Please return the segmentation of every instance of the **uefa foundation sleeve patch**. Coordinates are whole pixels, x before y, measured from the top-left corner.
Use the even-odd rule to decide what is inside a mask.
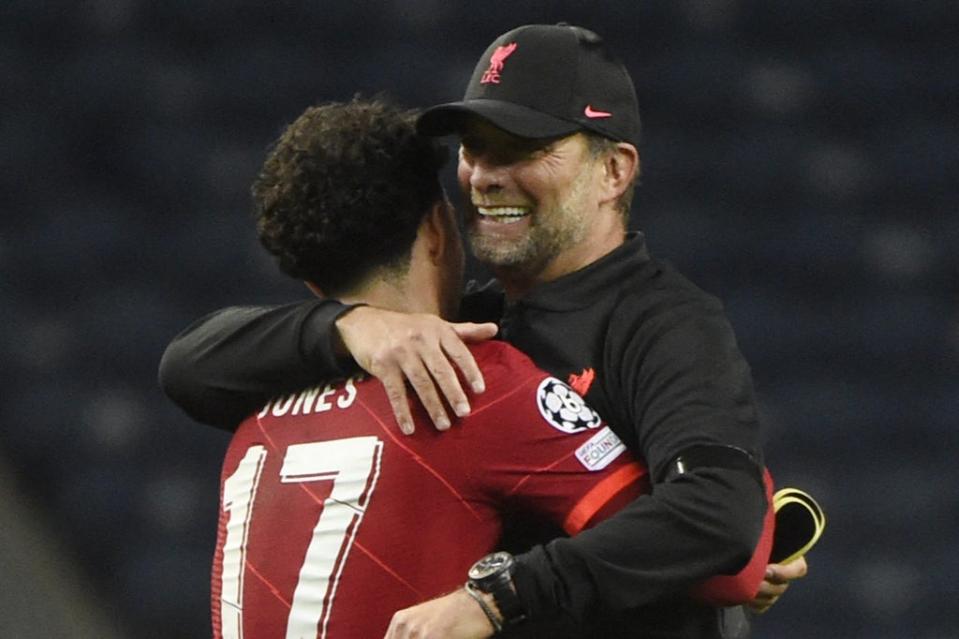
[[[585,468],[591,471],[597,471],[605,468],[626,450],[625,446],[616,434],[608,427],[604,427],[575,451],[576,456]]]
[[[568,434],[572,434],[599,427],[601,423],[601,419],[598,414],[588,406],[579,394],[559,379],[549,376],[540,383],[537,394],[537,402],[540,413],[549,424],[558,430]]]

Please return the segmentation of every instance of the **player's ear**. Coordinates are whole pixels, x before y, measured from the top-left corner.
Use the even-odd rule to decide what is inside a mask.
[[[434,263],[438,263],[445,257],[445,253],[448,249],[451,217],[446,200],[437,200],[432,204],[429,212],[424,218],[420,231],[426,244],[429,256]]]

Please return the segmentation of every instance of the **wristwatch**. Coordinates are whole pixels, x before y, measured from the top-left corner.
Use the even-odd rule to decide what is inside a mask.
[[[488,555],[479,560],[470,568],[468,573],[467,590],[473,590],[491,595],[500,614],[502,628],[507,628],[526,620],[525,609],[513,586],[512,576],[515,565],[515,561],[512,555],[507,552],[500,551]],[[499,629],[494,622],[494,628]]]

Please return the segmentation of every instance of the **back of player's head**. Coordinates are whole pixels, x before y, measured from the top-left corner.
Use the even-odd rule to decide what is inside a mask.
[[[433,141],[416,133],[414,112],[403,110],[382,98],[367,100],[356,98],[348,103],[330,103],[308,108],[282,134],[271,149],[252,188],[258,235],[263,245],[275,256],[281,269],[290,276],[314,282],[327,294],[335,295],[350,289],[382,266],[401,268],[407,264],[418,227],[434,202],[444,197],[438,176],[446,155]]]

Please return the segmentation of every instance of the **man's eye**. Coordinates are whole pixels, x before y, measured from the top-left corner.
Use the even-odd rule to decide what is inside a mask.
[[[523,151],[527,156],[537,157],[548,153],[552,147],[552,144],[547,144],[545,145],[539,144],[535,145],[531,145]]]
[[[531,158],[536,158],[548,153],[553,148],[554,140],[528,139],[529,140],[516,141],[510,146],[509,153],[514,159]]]
[[[475,154],[481,152],[481,147],[479,143],[475,140],[470,138],[464,138],[461,142],[461,146],[464,152],[468,154]]]
[[[543,139],[530,140],[529,147],[528,153],[534,153],[543,154],[548,153],[553,150],[559,141],[557,138],[547,138]]]

